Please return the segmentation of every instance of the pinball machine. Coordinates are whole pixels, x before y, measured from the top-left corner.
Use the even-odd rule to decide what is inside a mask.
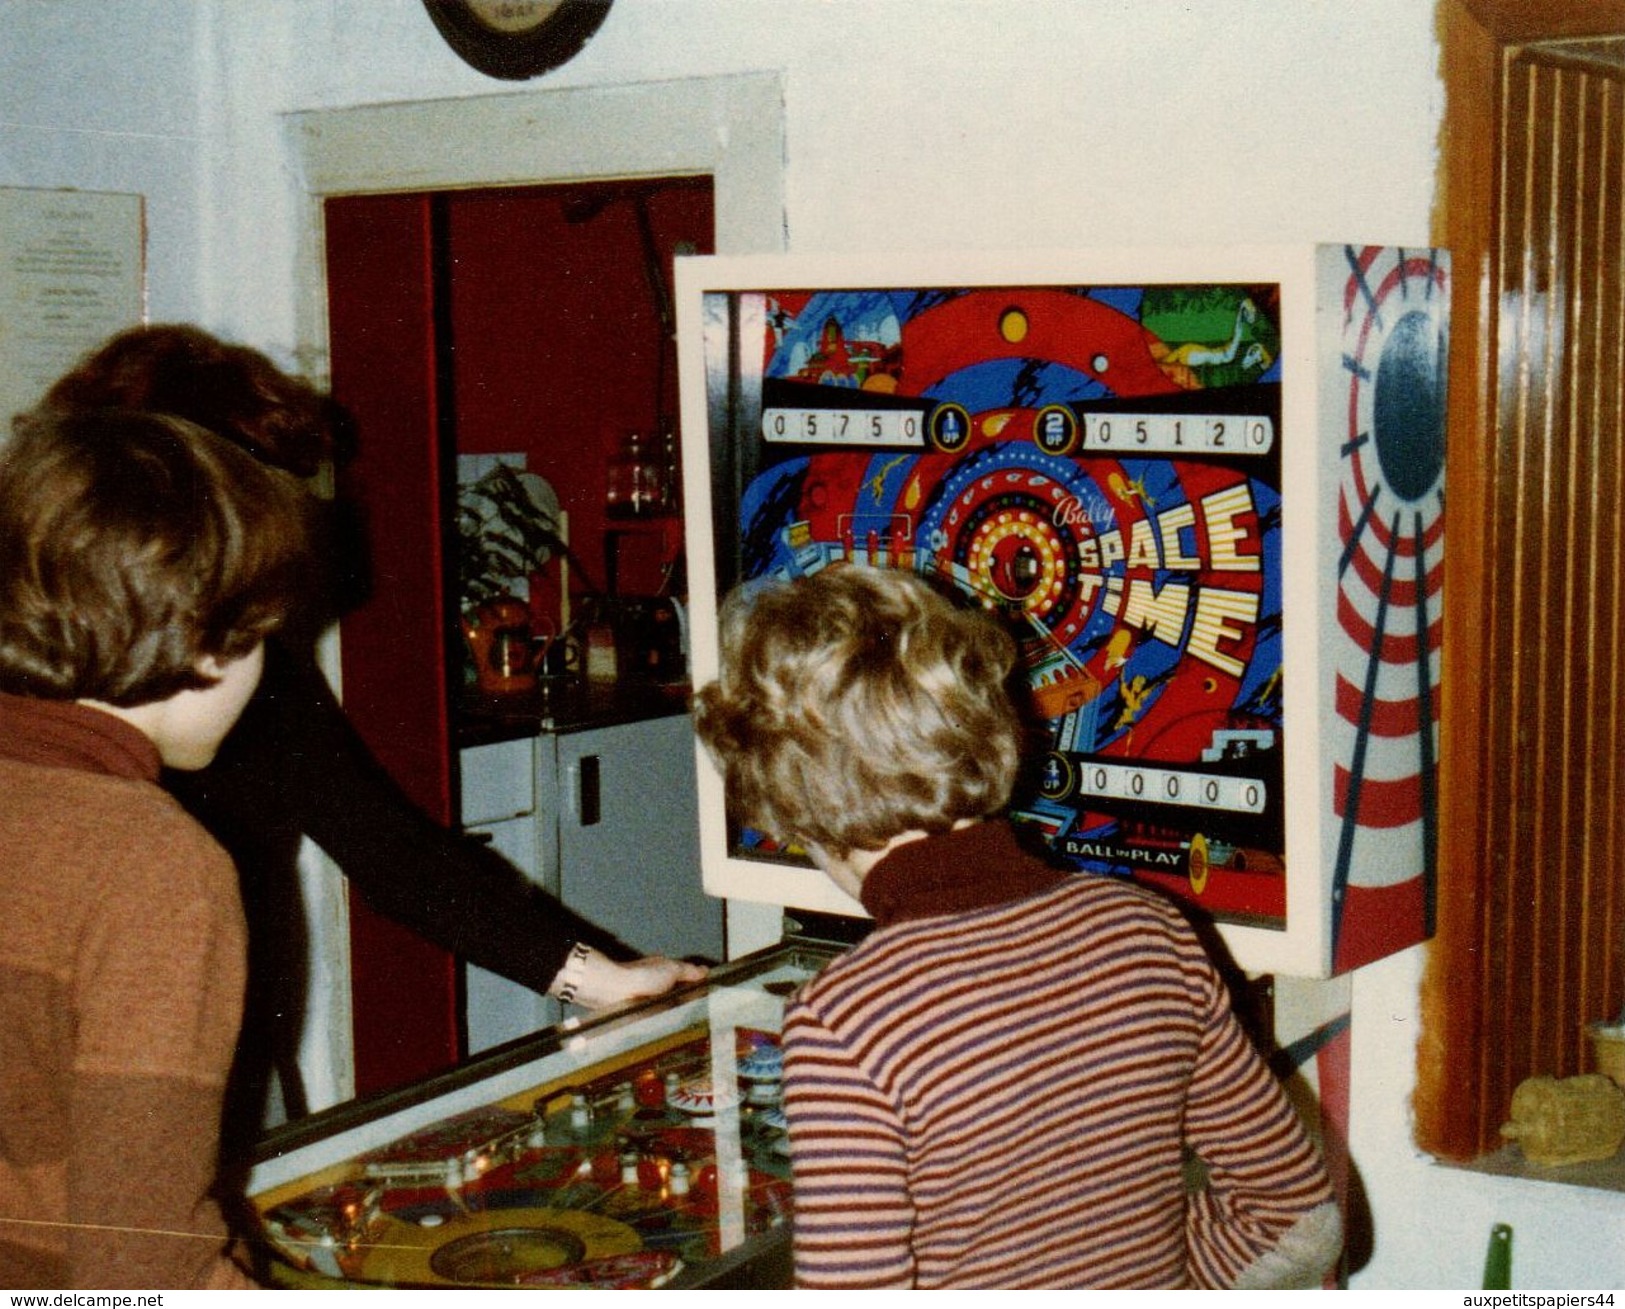
[[[682,258],[676,276],[694,682],[715,675],[720,602],[830,567],[907,568],[1004,621],[1021,651],[1013,692],[1031,742],[1009,813],[1075,874],[1132,879],[1180,902],[1239,980],[1259,1036],[1315,1125],[1347,1214],[1355,1186],[1348,1153],[1354,970],[1431,937],[1438,863],[1438,754],[1443,603],[1450,258],[1447,251],[1368,244]],[[740,820],[709,760],[699,759],[701,863],[709,892],[836,914],[862,914],[791,842]]]

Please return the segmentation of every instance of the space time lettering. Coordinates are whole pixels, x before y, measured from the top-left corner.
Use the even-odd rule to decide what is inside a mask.
[[[1246,663],[1232,651],[1245,641],[1260,612],[1258,592],[1196,583],[1196,574],[1258,574],[1263,568],[1257,532],[1257,512],[1248,484],[1244,482],[1136,519],[1125,533],[1118,525],[1101,531],[1097,515],[1075,495],[1056,505],[1055,523],[1078,533],[1078,581],[1085,605],[1099,604],[1120,622],[1170,644],[1177,644],[1190,626],[1186,653],[1231,676],[1241,676]]]

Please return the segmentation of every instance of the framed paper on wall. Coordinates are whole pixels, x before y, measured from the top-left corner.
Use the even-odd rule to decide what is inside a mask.
[[[9,436],[11,415],[36,404],[51,384],[106,337],[141,322],[145,309],[145,204],[140,194],[0,187],[0,365],[0,444]]]

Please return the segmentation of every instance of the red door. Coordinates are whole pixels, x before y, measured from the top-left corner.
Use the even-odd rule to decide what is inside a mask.
[[[347,492],[365,515],[370,587],[367,601],[342,619],[343,699],[348,716],[386,769],[417,803],[440,822],[453,821],[443,554],[443,520],[433,292],[430,201],[426,195],[338,197],[325,203],[333,393],[358,422],[359,454],[346,471]],[[453,956],[372,911],[354,891],[350,897],[351,958],[356,1090],[361,1095],[409,1082],[453,1064],[459,1056],[457,973]]]

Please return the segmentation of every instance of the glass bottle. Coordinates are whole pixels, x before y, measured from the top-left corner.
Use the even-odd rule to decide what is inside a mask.
[[[612,518],[640,518],[662,513],[668,506],[669,479],[663,461],[663,452],[640,432],[633,431],[623,435],[619,448],[611,458],[607,471],[606,514]]]

